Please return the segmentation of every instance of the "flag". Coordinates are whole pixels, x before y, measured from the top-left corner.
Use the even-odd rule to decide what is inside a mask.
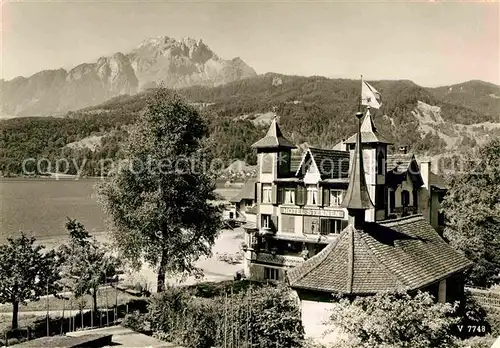
[[[362,91],[361,104],[364,105],[372,107],[376,109],[378,109],[382,106],[381,99],[381,94],[372,86],[366,82],[362,80]]]

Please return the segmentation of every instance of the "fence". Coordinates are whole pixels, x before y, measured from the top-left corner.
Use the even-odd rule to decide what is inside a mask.
[[[488,309],[492,309],[500,312],[500,291],[497,291],[486,288],[474,287],[466,287],[465,290],[469,292],[473,299],[479,304],[483,306]]]

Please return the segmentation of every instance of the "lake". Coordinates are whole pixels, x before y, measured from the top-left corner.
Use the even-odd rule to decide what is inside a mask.
[[[4,242],[7,237],[19,235],[19,230],[35,237],[46,244],[51,244],[67,237],[65,226],[68,217],[78,220],[83,223],[88,230],[94,234],[106,234],[105,217],[100,207],[97,203],[93,187],[100,179],[62,179],[58,180],[46,178],[0,178],[0,243]],[[221,187],[216,190],[225,198],[235,196],[239,188],[227,188]]]

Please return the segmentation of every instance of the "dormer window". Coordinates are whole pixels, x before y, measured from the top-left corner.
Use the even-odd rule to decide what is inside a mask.
[[[342,191],[338,190],[330,190],[330,206],[339,206],[342,202]]]
[[[307,205],[317,205],[318,203],[318,189],[316,185],[310,185],[308,186],[307,187]]]

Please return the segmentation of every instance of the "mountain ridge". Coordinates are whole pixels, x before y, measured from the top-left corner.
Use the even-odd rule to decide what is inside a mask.
[[[272,73],[246,78],[215,87],[195,86],[178,89],[177,93],[184,97],[189,104],[199,109],[209,128],[209,141],[216,157],[222,159],[227,166],[238,159],[250,164],[255,164],[255,154],[250,145],[265,135],[274,106],[280,118],[280,126],[286,137],[297,145],[307,143],[314,147],[333,148],[337,143],[353,134],[357,130],[355,114],[359,107],[360,80],[292,76]],[[87,160],[89,164],[87,175],[98,175],[99,161],[103,159],[113,159],[122,157],[121,142],[128,137],[128,127],[137,121],[147,105],[147,100],[155,89],[148,89],[133,96],[127,95],[118,96],[98,105],[70,112],[63,118],[43,117],[17,118],[0,121],[0,171],[19,174],[23,159],[40,157],[52,159],[66,158],[69,162]],[[475,110],[440,98],[434,91],[420,86],[410,81],[383,81],[368,81],[382,94],[383,104],[380,110],[372,109],[372,115],[380,133],[394,143],[389,150],[398,151],[399,146],[407,145],[412,153],[431,156],[454,153],[475,146],[500,135],[500,125],[497,114],[486,114],[481,111],[481,103],[475,104]],[[464,87],[463,92],[472,100],[484,98],[484,93],[491,93],[489,89],[481,92]],[[85,148],[71,143],[91,144]],[[485,105],[486,111],[491,105]]]

